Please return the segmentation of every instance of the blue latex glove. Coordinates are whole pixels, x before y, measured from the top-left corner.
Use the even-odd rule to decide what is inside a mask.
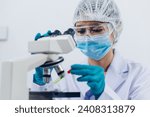
[[[39,67],[38,66],[35,70],[36,72],[33,76],[33,81],[36,85],[37,84],[41,86],[46,84],[43,79],[43,68]]]
[[[90,88],[91,92],[92,92],[96,99],[98,99],[101,94],[103,93],[105,86],[105,82],[104,69],[102,67],[98,66],[86,65],[75,64],[71,66],[71,73],[77,75],[81,75],[78,79],[77,77],[77,81],[82,82],[87,82],[87,84]]]
[[[48,32],[42,35],[40,34],[42,33],[37,33],[35,37],[35,41],[43,37],[47,37],[51,35],[49,34],[52,34],[50,30]]]
[[[39,67],[38,67],[34,70],[36,71],[34,75],[33,76],[33,81],[36,85],[37,84],[41,86],[46,84],[43,79],[43,68]],[[35,41],[43,37],[45,37],[50,36],[51,32],[52,31],[48,31],[48,32],[43,35],[42,35],[39,33],[37,33],[35,37]]]

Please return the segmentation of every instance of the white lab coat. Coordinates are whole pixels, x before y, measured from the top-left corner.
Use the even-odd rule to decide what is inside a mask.
[[[110,66],[109,67],[107,72],[105,76],[105,83],[106,83],[104,92],[102,94],[99,99],[100,100],[109,100],[113,99],[130,100],[143,100],[150,99],[150,70],[145,68],[138,63],[133,62],[129,60],[124,59],[117,51],[115,51],[115,55],[113,60]],[[85,94],[89,89],[89,88],[86,83],[87,82],[80,82],[76,81],[76,77],[80,77],[76,75],[74,79],[71,74],[68,74],[66,73],[65,79],[60,82],[62,84],[64,84],[58,88],[63,89],[63,91],[72,92],[81,92],[81,97],[82,98],[77,98],[79,99],[84,99]],[[83,63],[81,64],[86,64],[87,62],[87,60]],[[90,98],[93,99],[94,99],[94,97]],[[80,63],[81,62],[77,63],[80,64]],[[77,99],[75,98],[72,99]]]

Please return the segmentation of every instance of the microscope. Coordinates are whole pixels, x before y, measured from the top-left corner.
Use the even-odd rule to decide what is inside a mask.
[[[45,83],[49,83],[51,80],[51,73],[53,69],[55,70],[60,79],[61,79],[65,76],[65,72],[62,67],[61,64],[64,60],[65,59],[61,56],[58,55],[60,54],[64,54],[68,53],[74,49],[75,43],[73,43],[74,34],[75,34],[74,30],[70,28],[62,34],[59,30],[55,30],[54,32],[49,31],[45,34],[44,35],[40,35],[39,38],[35,38],[35,41],[31,42],[29,42],[29,48],[28,46],[29,52],[29,53],[33,54],[37,54],[42,53],[49,55],[49,60],[47,61],[42,65],[39,67],[43,68],[43,80]],[[69,41],[66,40],[69,39]],[[71,37],[72,35],[72,38]],[[71,41],[72,40],[72,43]]]
[[[42,68],[43,68],[43,79],[44,83],[47,83],[52,82],[52,75],[51,77],[52,70],[55,70],[59,78],[53,82],[57,82],[61,80],[65,76],[65,72],[62,67],[61,64],[64,60],[65,59],[61,56],[58,55],[61,54],[66,54],[70,52],[75,48],[76,44],[73,38],[75,33],[73,29],[70,28],[62,34],[61,33],[58,29],[53,32],[48,31],[47,34],[43,35],[41,35],[39,39],[36,39],[36,41],[29,42],[29,44],[28,48],[30,53],[33,54],[40,54],[40,53],[48,55],[48,59],[44,64],[39,67]],[[51,92],[44,91],[46,92],[30,92],[29,98],[32,99],[52,99],[56,97],[56,98],[63,97],[67,98],[68,97],[79,97],[80,95],[79,93],[75,92],[67,92],[67,93],[55,91]]]
[[[28,50],[31,55],[21,58],[10,60],[8,60],[2,61],[0,68],[0,99],[4,99],[4,100],[8,99],[19,100],[28,100],[26,99],[35,100],[48,100],[50,99],[64,97],[64,98],[73,97],[80,97],[80,93],[78,92],[65,92],[51,91],[37,92],[29,91],[28,87],[27,86],[27,73],[32,70],[33,70],[38,67],[42,67],[43,69],[43,76],[42,78],[44,79],[45,83],[47,83],[51,82],[52,78],[51,73],[52,69],[55,70],[60,79],[64,78],[65,72],[60,64],[64,61],[64,57],[58,55],[62,54],[66,54],[72,51],[76,46],[76,44],[73,38],[74,34],[74,30],[73,29],[69,29],[62,34],[57,30],[52,33],[48,33],[47,35],[41,35],[42,39],[37,39],[28,43]]]

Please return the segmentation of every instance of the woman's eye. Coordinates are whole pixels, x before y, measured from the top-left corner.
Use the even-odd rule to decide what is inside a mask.
[[[104,30],[102,29],[95,29],[92,31],[97,32],[102,32]]]
[[[92,32],[95,33],[101,33],[105,31],[102,29],[93,29]]]
[[[76,33],[83,34],[87,31],[84,29],[80,29],[76,31],[78,32]]]

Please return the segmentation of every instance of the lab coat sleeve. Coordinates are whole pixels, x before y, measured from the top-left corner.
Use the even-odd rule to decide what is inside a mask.
[[[110,87],[106,84],[105,83],[105,87],[104,91],[98,99],[99,100],[121,100],[121,99]]]

